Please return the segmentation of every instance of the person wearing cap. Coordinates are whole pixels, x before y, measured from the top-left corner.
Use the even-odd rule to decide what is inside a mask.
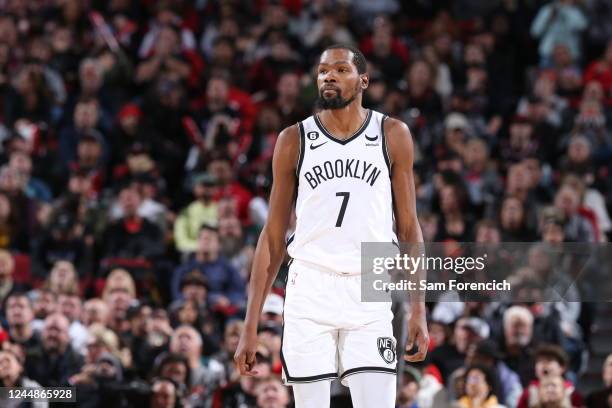
[[[198,246],[198,238],[199,230],[202,225],[217,225],[218,221],[218,204],[213,200],[216,190],[217,180],[212,174],[204,172],[196,174],[192,178],[192,192],[195,200],[186,207],[182,209],[177,218],[174,225],[174,239],[177,250],[185,254],[189,254],[195,252]]]
[[[125,155],[130,145],[137,141],[141,142],[147,139],[144,129],[142,125],[143,121],[142,119],[143,113],[139,105],[132,103],[128,103],[123,105],[117,114],[115,126],[109,134],[109,141],[110,149],[113,153],[110,164],[112,168],[125,161]]]
[[[397,399],[396,408],[420,408],[418,401],[418,395],[420,388],[420,383],[422,376],[419,370],[409,365],[404,365],[404,372],[402,376],[400,385],[397,392]]]
[[[194,270],[188,273],[181,279],[180,286],[180,290],[183,300],[193,301],[200,307],[205,308],[208,304],[208,299],[209,285],[205,276],[198,270]]]
[[[471,135],[472,131],[468,118],[462,113],[456,112],[451,112],[446,117],[444,121],[444,143],[447,149],[458,154],[462,155],[465,141],[466,141],[467,137]]]
[[[122,334],[122,343],[129,349],[132,362],[131,370],[141,378],[146,378],[154,364],[155,358],[163,351],[167,348],[167,341],[160,344],[153,344],[151,337],[152,326],[151,321],[153,310],[150,304],[136,300],[128,308],[126,312],[126,320],[128,321],[129,331]]]
[[[116,407],[118,408],[128,406],[126,393],[127,389],[124,384],[123,367],[119,359],[109,352],[103,352],[97,359],[94,364],[85,366],[81,372],[71,378],[69,384],[75,388],[76,400],[79,407],[89,408],[108,407]]]
[[[284,306],[284,301],[283,297],[279,295],[274,293],[270,293],[267,297],[262,308],[262,315],[260,321],[262,323],[269,323],[281,325]]]

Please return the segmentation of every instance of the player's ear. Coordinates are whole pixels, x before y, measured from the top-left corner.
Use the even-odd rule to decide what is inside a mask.
[[[369,76],[366,72],[366,74],[363,74],[359,77],[361,77],[361,86],[362,90],[368,89],[367,88],[369,84]]]

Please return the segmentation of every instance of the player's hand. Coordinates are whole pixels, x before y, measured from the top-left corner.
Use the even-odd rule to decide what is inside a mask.
[[[429,339],[427,325],[425,315],[425,310],[421,311],[415,311],[411,312],[408,322],[408,338],[404,358],[408,362],[417,362],[422,361],[426,358],[429,343]],[[409,354],[415,345],[416,345],[416,352]]]
[[[254,376],[259,373],[253,369],[256,363],[256,359],[257,337],[257,333],[248,333],[246,328],[241,335],[234,359],[237,369],[241,375],[250,376]]]

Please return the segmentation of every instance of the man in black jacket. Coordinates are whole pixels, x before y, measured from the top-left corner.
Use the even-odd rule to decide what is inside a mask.
[[[36,381],[46,387],[52,387],[67,386],[69,377],[79,372],[84,362],[83,357],[72,349],[68,332],[69,326],[69,321],[65,316],[59,313],[53,313],[46,318],[44,327],[42,333],[42,344],[30,351],[26,358],[26,373],[28,377]]]

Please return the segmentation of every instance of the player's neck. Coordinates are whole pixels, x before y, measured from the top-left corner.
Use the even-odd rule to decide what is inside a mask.
[[[326,129],[338,138],[344,138],[349,137],[355,133],[362,125],[367,115],[367,109],[362,107],[360,101],[354,101],[360,103],[352,103],[345,107],[340,109],[330,109],[324,110],[319,113],[319,118]]]

